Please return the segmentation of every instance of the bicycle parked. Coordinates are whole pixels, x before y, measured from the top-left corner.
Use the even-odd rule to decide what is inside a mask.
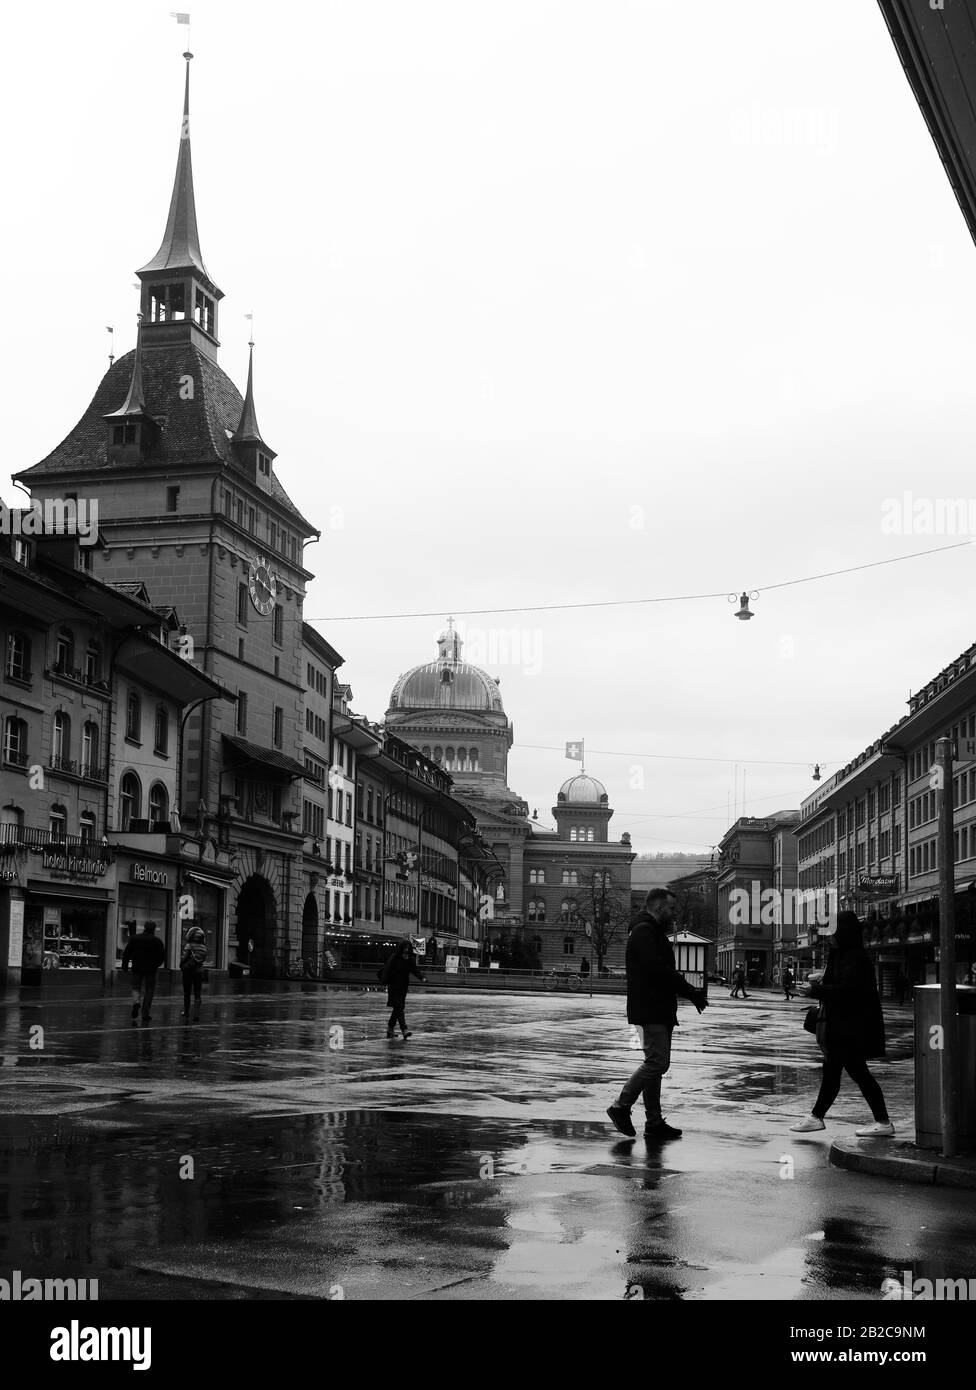
[[[563,980],[568,989],[574,992],[579,990],[582,985],[582,977],[577,973],[571,970],[564,970],[558,971],[551,969],[543,975],[543,987],[548,991],[555,991]]]

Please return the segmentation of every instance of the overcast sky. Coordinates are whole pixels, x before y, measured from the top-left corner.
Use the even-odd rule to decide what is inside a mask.
[[[586,737],[588,770],[607,783],[615,820],[641,851],[709,849],[727,828],[734,778],[747,815],[800,805],[817,761],[828,773],[860,751],[906,711],[905,699],[972,642],[970,548],[798,587],[761,592],[769,584],[968,539],[884,530],[884,500],[972,496],[975,250],[875,3],[794,0],[643,0],[381,0],[267,5],[211,3],[191,6],[193,163],[203,257],[222,290],[220,363],[243,386],[249,311],[254,311],[257,414],[285,489],[324,535],[306,554],[315,574],[305,613],[342,654],[358,712],[381,719],[399,672],[431,658],[444,615],[455,614],[474,660],[497,676],[515,732],[509,783],[547,818],[561,780],[579,768],[562,757],[564,741]],[[161,5],[126,2],[9,7],[5,18],[7,138],[0,220],[5,266],[4,500],[22,498],[5,476],[44,457],[82,414],[107,364],[109,323],[120,354],[135,342],[135,270],[154,254],[163,232],[177,154],[186,32]],[[719,593],[696,602],[479,616],[475,609]],[[726,593],[760,589],[752,623],[735,622]],[[443,616],[342,622],[353,615],[431,613]]]

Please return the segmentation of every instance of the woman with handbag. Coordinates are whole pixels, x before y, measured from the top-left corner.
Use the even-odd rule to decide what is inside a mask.
[[[395,1028],[398,1022],[405,1040],[411,1035],[406,1026],[405,1015],[405,1005],[409,984],[409,978],[411,973],[422,982],[426,982],[417,965],[416,956],[412,943],[406,940],[388,960],[380,975],[381,983],[386,984],[388,992],[387,1006],[392,1008],[386,1034],[388,1041],[395,1037]]]
[[[881,1088],[867,1067],[867,1059],[885,1055],[884,1023],[874,968],[863,945],[861,924],[854,912],[839,913],[837,931],[822,980],[810,986],[810,996],[820,1001],[815,1034],[824,1056],[821,1088],[810,1116],[790,1126],[792,1131],[807,1132],[825,1129],[824,1119],[839,1092],[843,1071],[855,1082],[870,1107],[874,1122],[855,1131],[861,1137],[891,1137],[894,1133]]]
[[[190,999],[192,991],[194,1001],[193,1022],[200,1022],[200,1015],[203,972],[207,954],[205,935],[200,927],[192,926],[187,933],[180,962],[184,1001],[184,1008],[180,1016],[190,1020]]]

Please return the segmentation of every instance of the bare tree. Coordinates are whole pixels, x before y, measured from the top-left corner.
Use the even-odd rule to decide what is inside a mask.
[[[604,960],[613,942],[626,933],[631,917],[629,894],[625,894],[613,885],[610,873],[603,868],[589,868],[581,872],[580,904],[583,917],[592,925],[592,947],[597,959],[597,970],[602,969]]]

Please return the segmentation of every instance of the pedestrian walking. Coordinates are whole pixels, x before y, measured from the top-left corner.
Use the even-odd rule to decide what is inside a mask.
[[[411,942],[405,941],[388,959],[380,974],[380,981],[388,987],[387,1005],[391,1010],[386,1037],[391,1040],[395,1037],[395,1028],[399,1024],[404,1041],[412,1034],[406,1027],[405,1005],[411,973],[423,983],[427,981],[418,968],[416,954]]]
[[[793,974],[790,968],[786,967],[783,971],[782,980],[786,1001],[789,1002],[795,995],[795,982]]]
[[[132,965],[132,998],[131,1019],[134,1024],[138,1020],[141,1005],[143,1024],[151,1021],[151,1007],[155,989],[157,971],[165,962],[165,951],[162,941],[155,936],[156,924],[152,921],[147,921],[142,932],[129,940],[124,950],[120,968],[125,973]]]
[[[857,1136],[890,1136],[894,1134],[880,1085],[868,1070],[867,1059],[885,1055],[884,1022],[874,967],[863,945],[861,924],[854,912],[839,913],[836,935],[821,982],[810,985],[810,996],[821,1001],[816,1034],[824,1058],[821,1087],[810,1116],[789,1127],[796,1132],[823,1130],[825,1118],[839,1091],[843,1071],[847,1072],[870,1106],[874,1123],[857,1129]]]
[[[192,991],[194,1003],[193,1022],[200,1021],[202,986],[204,967],[207,955],[207,947],[203,930],[197,926],[192,926],[187,933],[180,962],[182,976],[184,1008],[180,1016],[190,1020],[190,1000]]]
[[[733,988],[730,994],[731,998],[741,997],[745,999],[749,998],[745,991],[746,978],[743,964],[741,962],[736,964],[733,976]]]
[[[673,895],[661,887],[648,892],[644,907],[631,926],[626,949],[627,995],[627,1020],[636,1027],[645,1060],[625,1084],[616,1102],[608,1107],[607,1114],[618,1131],[628,1137],[637,1137],[630,1113],[638,1096],[643,1095],[645,1114],[644,1138],[652,1142],[680,1137],[682,1131],[665,1123],[661,1111],[661,1083],[670,1066],[672,1032],[677,1023],[677,995],[689,998],[700,1014],[707,1006],[707,995],[690,984],[675,967],[675,957],[667,932],[675,918]]]

